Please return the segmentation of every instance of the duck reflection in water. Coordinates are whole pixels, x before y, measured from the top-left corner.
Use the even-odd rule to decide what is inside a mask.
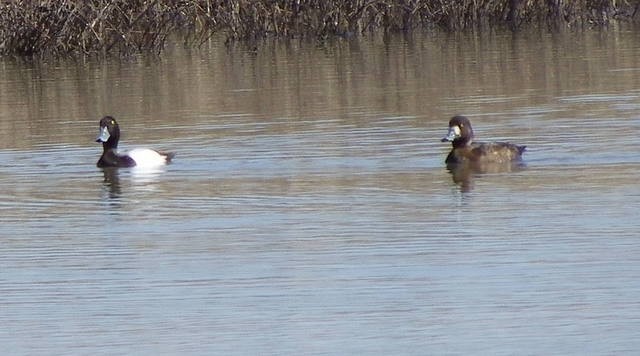
[[[473,141],[474,135],[472,127],[468,118],[459,115],[453,117],[449,122],[449,129],[447,135],[440,141],[452,143],[452,148],[445,161],[447,168],[452,174],[453,181],[461,186],[463,191],[471,190],[473,186],[473,177],[482,174],[512,172],[523,168],[522,155],[527,147],[505,142],[494,142],[482,143]]]
[[[154,168],[142,168],[134,167],[123,172],[117,167],[105,167],[100,169],[102,169],[104,176],[103,186],[108,192],[108,198],[113,199],[121,197],[122,193],[122,186],[120,174],[124,174],[124,181],[125,191],[148,192],[157,191],[160,178],[165,171],[162,167]]]
[[[119,176],[118,168],[114,167],[106,167],[102,169],[104,176],[104,187],[106,191],[107,189],[109,199],[113,199],[121,197],[121,188]]]

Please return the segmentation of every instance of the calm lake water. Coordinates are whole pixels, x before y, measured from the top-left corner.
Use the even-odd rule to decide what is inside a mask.
[[[640,350],[640,140],[640,38],[636,31],[613,30],[605,32],[546,34],[424,35],[340,40],[320,46],[295,41],[263,44],[256,53],[214,41],[196,52],[170,47],[162,58],[92,61],[0,62],[0,343],[5,354],[306,354],[492,354],[637,354]],[[443,163],[450,146],[440,142],[454,113],[470,116],[479,140],[505,140],[527,145],[526,168],[454,178]],[[102,170],[94,167],[102,149],[95,141],[100,117],[113,114],[123,127],[122,149],[144,146],[177,152],[174,163],[158,171]]]

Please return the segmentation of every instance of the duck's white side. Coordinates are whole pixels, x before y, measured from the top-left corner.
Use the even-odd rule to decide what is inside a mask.
[[[155,167],[165,165],[167,164],[167,157],[154,150],[145,148],[135,148],[123,154],[132,158],[136,163],[136,167]]]

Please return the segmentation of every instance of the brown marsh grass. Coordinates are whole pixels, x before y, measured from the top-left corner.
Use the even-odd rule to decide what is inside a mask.
[[[173,36],[195,47],[219,32],[230,41],[255,41],[266,37],[287,38],[312,38],[323,40],[332,37],[351,36],[373,31],[406,32],[418,29],[442,30],[446,31],[481,30],[492,27],[500,27],[512,30],[533,26],[554,28],[563,27],[604,26],[613,21],[634,19],[640,7],[640,1],[631,0],[303,0],[45,0],[0,0],[0,55],[10,56],[121,55],[142,52],[161,52],[168,37]]]

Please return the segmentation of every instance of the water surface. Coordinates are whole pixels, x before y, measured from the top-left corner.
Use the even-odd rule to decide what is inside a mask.
[[[635,33],[622,30],[599,33],[446,35],[341,40],[321,46],[297,42],[266,44],[254,53],[213,41],[197,52],[170,47],[165,57],[102,61],[0,62],[0,324],[0,342],[9,354],[633,354],[640,350],[640,245],[638,241],[640,96],[640,44]],[[480,140],[506,140],[527,145],[526,167],[514,171],[471,175],[456,183],[442,163],[450,147],[441,143],[450,115],[468,114]],[[153,172],[96,169],[101,147],[94,142],[101,115],[115,115],[123,129],[122,149],[145,146],[176,152],[175,163]]]

